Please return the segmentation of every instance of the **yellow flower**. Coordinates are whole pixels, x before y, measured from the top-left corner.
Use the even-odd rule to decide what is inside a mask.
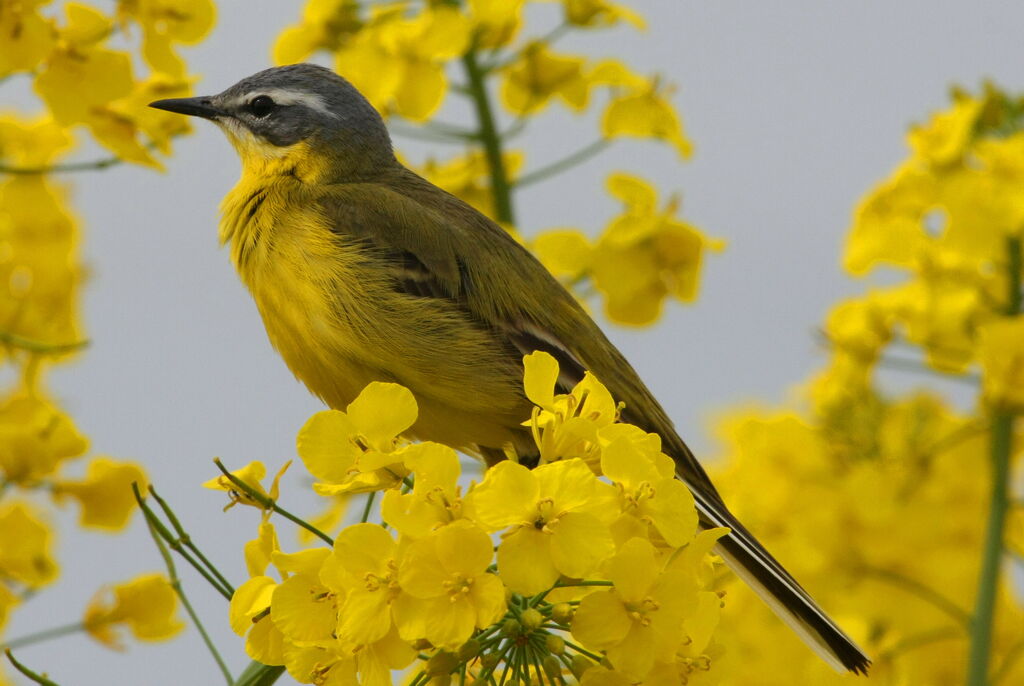
[[[262,521],[259,526],[257,538],[247,542],[243,547],[243,552],[249,577],[255,577],[263,575],[271,561],[274,553],[279,552],[279,547],[274,526],[268,521]]]
[[[51,531],[29,505],[15,502],[0,505],[0,578],[10,579],[31,588],[37,588],[47,584],[54,580],[57,574],[57,565],[51,555]]]
[[[35,9],[41,5],[45,4],[50,0],[24,0],[16,3],[4,3],[3,10],[0,14],[0,78],[14,71],[29,71],[35,68],[51,51],[56,41],[56,31],[51,20],[39,16]]]
[[[426,8],[416,18],[406,19],[397,11],[384,11],[379,18],[362,29],[336,55],[338,72],[349,79],[381,111],[394,111],[411,121],[427,120],[440,106],[447,88],[447,81],[444,71],[444,62],[462,54],[469,42],[471,26],[467,18],[455,8],[439,5]]]
[[[140,492],[145,493],[147,486],[147,478],[141,466],[128,462],[119,462],[103,458],[95,458],[90,462],[85,479],[80,481],[57,480],[53,486],[53,493],[59,499],[68,496],[78,501],[81,507],[79,522],[80,526],[114,530],[120,530],[127,524],[137,504],[132,491],[132,483],[137,483]]]
[[[0,253],[5,258],[0,260],[0,318],[6,331],[46,344],[64,344],[80,340],[81,334],[76,296],[82,277],[77,251],[78,225],[64,204],[64,188],[41,175],[23,175],[12,177],[0,184]],[[37,154],[25,153],[25,162],[47,161],[58,152],[59,142],[46,135],[37,136],[28,134],[21,143],[27,146],[42,143]]]
[[[175,77],[183,77],[185,73],[185,64],[174,51],[174,43],[195,44],[202,40],[212,28],[215,21],[216,9],[213,0],[121,0],[118,5],[119,20],[123,23],[129,18],[134,19],[143,29],[142,56],[152,69]]]
[[[983,373],[983,387],[982,394],[985,401],[995,407],[1019,411],[1024,407],[1024,315],[993,320],[980,329],[979,356]]]
[[[266,468],[261,461],[252,461],[242,468],[231,472],[231,474],[239,479],[257,493],[275,502],[279,496],[279,481],[291,464],[291,459],[282,466],[274,478],[269,491],[264,490],[260,482],[266,475]],[[232,501],[228,508],[236,503],[262,508],[260,503],[241,490],[225,476],[221,475],[202,484],[206,489],[225,491],[231,495]]]
[[[0,117],[0,157],[7,163],[12,165],[30,167],[49,165],[58,157],[67,152],[74,145],[74,140],[67,130],[48,117],[42,117],[32,120],[26,120],[11,116]]]
[[[21,601],[18,595],[14,594],[5,584],[0,584],[0,631],[2,631],[6,624],[10,611],[16,607]]]
[[[482,629],[496,622],[506,612],[505,589],[498,577],[486,572],[494,555],[491,540],[478,526],[464,520],[443,528],[428,537],[412,543],[407,550],[400,565],[398,579],[403,592],[394,602],[395,621],[402,638],[408,641],[426,639],[439,649],[455,650],[470,637],[475,628]]]
[[[318,50],[335,51],[364,25],[359,18],[359,4],[354,0],[309,0],[304,7],[300,23],[285,28],[275,41],[273,49],[274,62],[279,65],[291,64],[301,62]]]
[[[34,81],[35,90],[46,103],[58,123],[65,125],[86,122],[92,109],[127,95],[132,91],[132,73],[130,56],[125,52],[109,50],[100,46],[112,27],[110,20],[92,8],[76,3],[70,3],[64,6],[67,14],[67,26],[61,30],[61,42]]]
[[[692,142],[685,136],[680,118],[661,90],[657,79],[651,79],[644,87],[618,96],[610,102],[603,115],[601,126],[602,134],[608,138],[624,136],[644,138],[653,138],[666,141],[676,149],[681,158],[688,158],[693,154]]]
[[[277,583],[269,576],[255,576],[236,588],[229,605],[229,620],[232,630],[240,636],[246,636],[245,651],[253,659],[268,665],[284,665],[284,636],[271,619],[268,611]]]
[[[623,20],[635,27],[642,30],[646,28],[646,23],[642,16],[625,6],[612,3],[607,0],[562,0],[566,21],[571,24],[588,28],[613,26]]]
[[[559,375],[558,362],[544,351],[537,351],[524,357],[524,387],[527,397],[539,408],[524,425],[533,427],[535,440],[544,462],[553,462],[560,459],[580,458],[598,472],[600,444],[599,435],[601,430],[612,425],[617,420],[619,409],[607,388],[588,372],[569,394],[554,395],[554,387]]]
[[[913,164],[904,164],[895,171],[891,177],[877,187],[858,204],[845,250],[844,265],[849,272],[856,275],[865,273],[877,263],[883,262],[903,266],[912,266],[918,254],[925,249],[929,240],[926,223],[928,213],[937,207],[939,199],[938,180],[930,173]],[[936,212],[931,218],[939,221],[944,217]]]
[[[338,596],[330,591],[319,579],[319,570],[330,551],[324,548],[312,549],[313,555],[307,556],[305,570],[290,576],[273,589],[270,607],[272,620],[275,626],[289,642],[298,645],[332,641],[338,623],[338,608],[340,604]]]
[[[626,543],[608,564],[607,575],[614,585],[613,589],[589,594],[583,598],[573,618],[571,626],[572,635],[586,647],[604,651],[614,668],[628,676],[634,681],[643,680],[657,661],[671,661],[677,649],[684,641],[683,622],[695,601],[696,590],[682,573],[674,570],[662,571],[653,546],[645,540],[637,538]]]
[[[926,125],[916,125],[911,127],[907,135],[908,143],[918,159],[940,166],[960,161],[965,154],[973,136],[975,127],[982,110],[983,102],[966,96],[957,98],[951,110],[937,113],[930,120]]]
[[[326,587],[345,597],[338,614],[337,636],[345,645],[354,646],[372,644],[386,637],[393,624],[391,605],[400,592],[397,575],[398,567],[398,546],[387,531],[377,524],[362,523],[347,527],[336,537],[333,553],[324,564],[319,576]]]
[[[546,231],[532,241],[532,251],[552,273],[570,283],[584,275],[589,268],[592,247],[587,237],[580,231],[572,229]]]
[[[553,97],[557,97],[570,107],[578,111],[584,109],[588,102],[590,85],[583,70],[585,58],[554,54],[543,42],[534,42],[524,48],[515,62],[502,71],[501,99],[506,108],[514,114],[524,115],[536,112],[547,106]]]
[[[297,438],[297,450],[308,470],[323,482],[313,486],[320,495],[332,495],[380,490],[396,485],[406,474],[397,437],[416,422],[418,411],[415,399],[409,390],[397,384],[374,382],[365,387],[359,395],[344,411],[330,410],[314,414],[301,429]]]
[[[533,470],[509,461],[501,462],[488,470],[483,481],[470,492],[476,519],[488,532],[505,529],[497,554],[498,569],[502,580],[512,591],[526,595],[532,595],[548,588],[562,575],[582,579],[613,551],[613,542],[606,522],[614,493],[610,486],[599,481],[582,460],[572,459],[543,465]]]
[[[692,540],[697,526],[697,516],[693,498],[688,488],[675,477],[674,461],[659,450],[642,450],[639,444],[623,436],[603,447],[601,455],[601,472],[619,487],[623,516],[636,519],[653,527],[671,547],[679,547]]]
[[[454,450],[449,447],[434,443],[421,443],[410,446],[402,452],[405,467],[416,475],[412,492],[403,494],[393,488],[385,492],[381,507],[382,519],[404,536],[412,538],[422,538],[436,529],[462,518],[463,512],[461,488],[457,483],[460,473],[459,459]]]
[[[88,440],[79,433],[71,418],[49,403],[36,395],[20,392],[10,397],[0,405],[0,468],[7,480],[18,483],[28,484],[53,473],[64,460],[81,456],[88,447]]]
[[[95,639],[108,646],[117,649],[121,648],[120,638],[114,628],[117,624],[125,626],[136,639],[144,641],[159,641],[171,638],[184,629],[184,624],[176,616],[178,600],[166,577],[160,574],[146,574],[103,591],[92,600],[86,610],[83,623],[88,631]]]
[[[515,39],[522,25],[522,10],[525,0],[469,0],[470,17],[476,30],[475,39],[477,47],[481,49],[491,49],[500,48],[509,44]]]
[[[668,294],[684,302],[695,299],[705,249],[719,250],[722,243],[704,237],[697,228],[676,218],[677,201],[672,198],[664,210],[657,210],[655,190],[644,180],[624,174],[613,174],[608,177],[608,190],[625,203],[624,211],[610,222],[591,254],[590,270],[595,286],[605,297],[605,311],[610,318],[620,323],[638,325],[648,324],[659,316],[663,300]]]

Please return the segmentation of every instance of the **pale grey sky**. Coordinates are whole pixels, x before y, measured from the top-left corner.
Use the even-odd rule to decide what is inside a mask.
[[[523,233],[566,224],[597,232],[617,209],[602,183],[612,169],[639,174],[656,182],[662,193],[683,192],[683,216],[728,243],[728,250],[707,260],[700,300],[693,306],[670,305],[658,327],[640,330],[605,327],[650,385],[699,454],[715,454],[708,421],[720,410],[749,401],[778,402],[824,360],[812,335],[831,303],[864,287],[840,273],[839,253],[855,202],[905,155],[902,136],[909,122],[945,105],[951,82],[974,87],[989,76],[1011,90],[1024,88],[1020,35],[1024,6],[1011,2],[760,2],[647,0],[633,3],[650,21],[646,34],[626,28],[567,37],[559,49],[619,57],[644,72],[659,71],[679,87],[674,99],[696,146],[696,157],[682,165],[668,146],[623,141],[571,175],[524,191],[517,199]],[[237,508],[223,515],[223,499],[198,487],[215,473],[210,460],[218,455],[231,466],[262,458],[273,469],[294,455],[294,433],[320,405],[293,379],[267,342],[259,316],[216,240],[217,204],[239,175],[235,155],[216,128],[198,121],[196,135],[180,141],[164,175],[128,166],[73,178],[74,202],[85,223],[85,254],[93,276],[84,296],[84,313],[93,346],[78,362],[52,374],[53,387],[99,453],[140,460],[203,547],[237,583],[245,578],[240,545],[255,534],[258,513]],[[20,651],[19,656],[65,685],[219,683],[219,675],[192,629],[179,641],[151,646],[132,644],[127,655],[113,654],[79,636]],[[13,636],[72,620],[100,584],[162,567],[139,521],[122,537],[77,533],[70,513],[61,520],[62,580],[16,613],[6,635]],[[201,93],[218,91],[269,64],[269,47],[281,26],[298,18],[299,3],[221,1],[218,27],[204,43],[186,54]],[[593,140],[597,125],[557,111],[526,135],[527,164],[540,165]],[[248,661],[226,623],[226,604],[186,569],[186,586],[224,654],[238,672]],[[286,501],[299,492],[302,465],[296,465],[284,486]],[[398,139],[398,145],[417,159],[429,149]],[[289,528],[281,524],[282,543],[294,547]],[[440,157],[456,151],[439,147],[430,149]],[[551,16],[553,7],[540,7],[536,16]]]

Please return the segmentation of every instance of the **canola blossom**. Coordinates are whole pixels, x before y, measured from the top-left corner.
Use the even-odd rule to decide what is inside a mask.
[[[58,547],[52,507],[76,510],[80,529],[113,534],[125,530],[137,508],[132,484],[145,492],[149,480],[138,462],[90,453],[90,441],[50,391],[46,378],[49,369],[76,359],[87,344],[79,302],[87,272],[81,257],[82,221],[72,206],[70,187],[57,173],[89,172],[125,162],[161,169],[157,154],[170,154],[172,140],[191,131],[186,121],[145,107],[154,98],[188,95],[192,80],[178,49],[201,41],[212,28],[215,10],[212,0],[126,0],[95,7],[85,3],[35,0],[26,2],[0,1],[0,82],[23,82],[38,101],[31,117],[7,109],[0,117],[0,360],[4,380],[0,392],[0,586],[0,633],[15,613],[27,611],[23,601],[49,588],[62,572]],[[170,639],[182,630],[178,597],[168,576],[147,571],[100,593],[74,627],[111,649],[126,647],[117,629],[124,627],[138,641]],[[24,636],[0,636],[0,644],[20,647],[48,639],[50,631]],[[74,156],[89,139],[107,153],[94,160]],[[3,667],[0,682],[9,684]]]
[[[844,252],[845,268],[858,277],[884,264],[904,278],[833,306],[823,327],[830,354],[826,366],[803,386],[806,409],[738,410],[721,420],[725,465],[714,478],[733,497],[738,515],[763,529],[774,530],[778,554],[874,657],[871,681],[886,684],[1012,684],[1024,680],[1020,589],[1006,562],[1021,563],[1022,537],[1019,478],[1022,444],[1019,432],[1024,344],[1022,233],[1024,222],[1024,130],[1018,99],[990,86],[977,95],[956,90],[950,107],[908,131],[908,157],[858,204]],[[745,588],[729,585],[729,606],[717,635],[723,652],[718,671],[722,684],[789,684],[797,673],[809,683],[828,684],[846,681],[823,667],[788,635],[765,641],[775,622]],[[936,388],[896,394],[885,388],[892,366],[954,382],[974,395],[967,409]],[[822,531],[843,532],[841,536],[821,536]]]
[[[279,550],[273,525],[265,521],[245,554],[252,577],[235,591],[230,604],[231,627],[246,638],[247,654],[266,665],[283,665],[300,683],[389,685],[402,669],[418,684],[435,677],[468,680],[624,680],[628,683],[672,683],[712,667],[706,649],[719,618],[721,598],[709,588],[715,565],[709,549],[725,530],[698,532],[692,498],[679,500],[666,466],[658,438],[617,421],[617,406],[599,381],[590,376],[569,394],[554,395],[557,361],[539,351],[524,358],[527,390],[539,405],[532,420],[538,437],[574,425],[573,434],[594,439],[572,441],[532,470],[510,460],[497,464],[463,490],[455,451],[434,443],[408,443],[395,437],[396,427],[415,420],[415,404],[399,411],[393,424],[381,424],[404,394],[393,384],[369,384],[338,422],[334,443],[339,450],[360,452],[336,481],[368,490],[357,462],[371,453],[389,456],[376,461],[401,470],[392,479],[373,482],[384,493],[377,524],[369,506],[362,521],[340,529],[330,549],[318,546],[287,554]],[[309,423],[298,435],[300,455],[311,447]],[[249,467],[239,475],[263,476],[265,469]],[[358,417],[378,417],[376,425]],[[620,464],[626,450],[631,464]],[[255,479],[251,489],[264,492]]]

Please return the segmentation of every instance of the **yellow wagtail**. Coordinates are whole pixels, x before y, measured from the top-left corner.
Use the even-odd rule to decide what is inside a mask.
[[[465,203],[413,173],[396,160],[382,117],[350,83],[327,69],[309,63],[262,70],[215,96],[160,100],[153,107],[212,120],[225,132],[242,159],[242,178],[223,202],[220,239],[230,245],[232,260],[255,299],[271,341],[296,376],[331,407],[342,409],[371,381],[393,381],[410,388],[419,403],[419,417],[409,436],[445,443],[494,463],[511,447],[525,464],[537,463],[532,433],[521,425],[532,410],[522,388],[523,356],[538,349],[552,354],[560,364],[559,392],[568,392],[590,369],[625,406],[622,419],[659,435],[681,478],[692,491],[703,527],[729,527],[732,532],[718,542],[717,552],[811,648],[836,669],[865,673],[870,660],[731,513],[666,414],[625,359],[560,283],[501,227]]]

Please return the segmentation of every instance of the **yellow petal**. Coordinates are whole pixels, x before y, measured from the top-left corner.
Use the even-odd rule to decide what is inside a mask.
[[[619,642],[625,637],[632,625],[632,621],[620,597],[612,590],[592,593],[584,596],[572,620],[570,633],[585,646],[596,649],[605,649]]]
[[[229,605],[229,620],[231,628],[236,634],[243,636],[253,627],[252,618],[270,607],[272,596],[276,583],[273,578],[266,576],[258,576],[248,580],[240,586],[236,588]]]
[[[504,538],[498,548],[497,557],[499,575],[506,586],[514,592],[530,596],[547,589],[558,579],[559,573],[551,559],[549,535],[531,526],[523,526]]]
[[[351,441],[351,437],[358,433],[356,422],[344,413],[333,409],[313,414],[299,432],[297,438],[297,451],[307,469],[316,477],[329,483],[345,483],[361,452]]]
[[[600,562],[612,554],[615,548],[609,528],[595,517],[589,514],[578,512],[570,512],[559,517],[557,524],[550,525],[553,533],[550,538],[550,553],[553,564],[564,575],[573,578],[583,578],[590,574]]]
[[[559,363],[548,352],[536,351],[523,357],[524,371],[524,387],[527,397],[536,405],[544,409],[552,409],[554,404],[554,390],[559,374]]]
[[[272,596],[270,617],[277,628],[292,642],[323,641],[330,641],[337,626],[338,610],[328,589],[320,584],[315,576],[300,574],[291,577],[275,588]]]
[[[388,452],[395,437],[410,427],[416,420],[418,413],[417,405],[412,393],[405,387],[392,383],[373,382],[367,386],[347,408],[347,414],[356,428],[368,441],[373,448],[384,452]]]
[[[489,531],[495,531],[511,524],[523,521],[534,509],[538,496],[538,484],[534,475],[524,466],[505,460],[488,469],[482,482],[473,489],[468,497],[472,499],[476,517],[483,527]]]

